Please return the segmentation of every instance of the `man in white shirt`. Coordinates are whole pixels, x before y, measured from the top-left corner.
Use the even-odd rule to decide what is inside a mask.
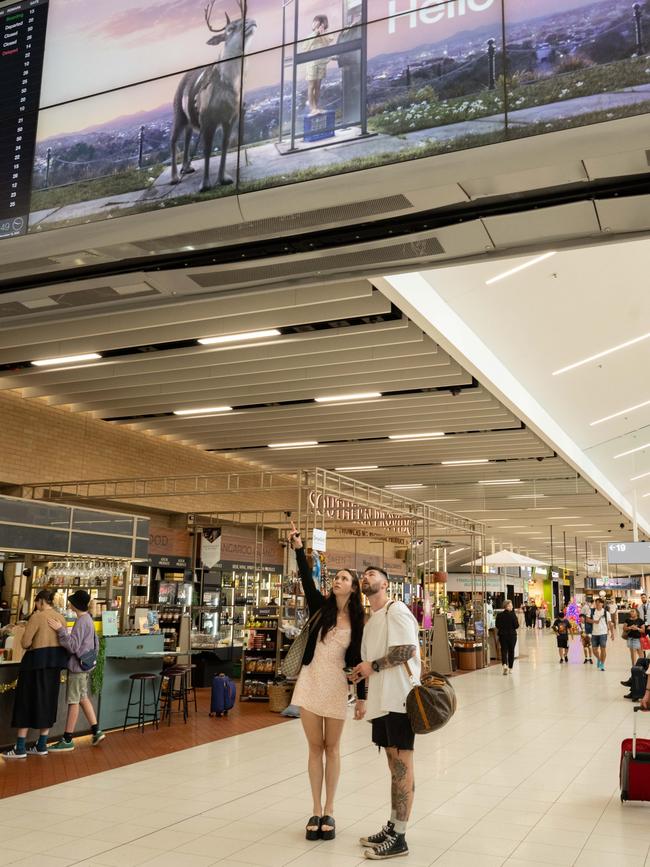
[[[590,616],[586,617],[586,622],[593,624],[591,637],[593,650],[597,660],[597,666],[599,670],[605,671],[605,663],[607,652],[608,623],[609,615],[604,605],[604,600],[598,596],[595,601],[595,608]]]
[[[353,671],[353,680],[368,678],[368,692],[366,702],[366,716],[372,724],[372,741],[379,747],[385,749],[391,776],[391,817],[380,832],[360,839],[360,843],[366,847],[365,857],[372,860],[382,860],[409,854],[405,836],[414,798],[414,734],[406,710],[406,699],[414,683],[419,683],[421,670],[417,621],[404,603],[390,601],[387,594],[389,576],[380,568],[369,568],[363,573],[361,589],[368,599],[372,613],[364,631],[361,650],[362,661]]]

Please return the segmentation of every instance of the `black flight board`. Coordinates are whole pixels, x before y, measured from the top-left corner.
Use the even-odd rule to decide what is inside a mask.
[[[48,9],[48,0],[23,0],[0,8],[0,238],[16,236],[26,233],[30,204],[32,175]]]

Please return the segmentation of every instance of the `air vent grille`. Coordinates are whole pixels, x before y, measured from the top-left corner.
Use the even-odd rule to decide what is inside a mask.
[[[446,252],[436,237],[411,242],[396,244],[379,248],[363,249],[353,252],[300,260],[289,259],[276,265],[269,265],[233,270],[227,269],[222,272],[210,272],[195,275],[191,278],[195,284],[202,288],[216,288],[223,284],[229,286],[293,277],[313,273],[316,268],[319,272],[344,270],[362,267],[366,268],[385,263],[424,258],[440,255]]]
[[[412,208],[412,203],[402,194],[331,207],[299,212],[294,214],[234,224],[200,232],[192,232],[156,238],[132,246],[148,254],[172,251],[188,247],[214,246],[222,243],[268,235],[282,235],[293,231],[313,228],[335,223],[350,222]]]

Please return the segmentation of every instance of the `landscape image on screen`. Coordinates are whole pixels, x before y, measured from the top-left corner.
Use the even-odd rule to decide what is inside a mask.
[[[109,6],[86,0],[52,0],[35,161],[30,231],[38,231],[250,191],[644,113],[650,108],[650,1],[631,4],[626,0],[504,0],[492,0],[451,0],[439,4],[421,0],[266,0],[216,0],[208,5],[194,0],[167,0],[152,10],[138,0],[118,0]],[[97,68],[85,76],[73,76],[71,70],[85,67],[93,55]]]

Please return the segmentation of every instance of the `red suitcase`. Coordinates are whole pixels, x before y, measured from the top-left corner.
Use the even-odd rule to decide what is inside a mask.
[[[621,746],[620,783],[621,795],[621,801],[650,801],[650,739],[637,739],[637,712],[642,710],[638,705],[634,710],[633,738],[623,740]]]

